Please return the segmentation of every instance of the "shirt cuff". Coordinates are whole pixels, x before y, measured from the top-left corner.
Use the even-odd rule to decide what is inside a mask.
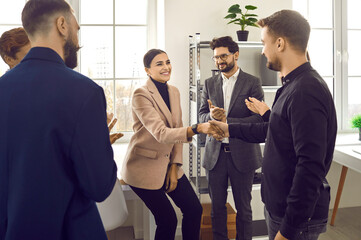
[[[269,119],[271,112],[272,111],[268,110],[261,116],[264,122],[268,122],[269,120]]]
[[[233,138],[237,136],[238,128],[237,129],[236,124],[228,124],[228,128],[229,134],[230,136],[228,137]]]
[[[297,234],[300,234],[300,228],[295,228],[295,227],[290,225],[286,223],[285,218],[286,217],[284,217],[279,230],[284,237],[288,239],[294,239]]]

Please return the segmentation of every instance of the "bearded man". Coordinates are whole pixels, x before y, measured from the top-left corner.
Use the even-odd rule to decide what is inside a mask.
[[[104,200],[111,192],[115,183],[117,170],[109,138],[106,110],[106,102],[102,88],[86,77],[72,70],[77,64],[77,52],[79,48],[77,33],[80,28],[69,4],[63,0],[28,0],[22,12],[23,26],[29,38],[32,47],[26,56],[15,68],[3,75],[0,80],[0,239],[20,240],[25,239],[68,239],[91,239],[98,240],[107,239],[95,202]]]
[[[237,214],[236,219],[237,240],[252,240],[252,225],[251,194],[253,181],[255,170],[261,166],[261,152],[258,144],[248,143],[238,139],[225,139],[221,142],[212,137],[207,136],[204,155],[202,164],[206,171],[208,182],[210,195],[212,202],[212,221],[213,239],[218,240],[228,239],[227,234],[227,213],[226,206],[228,183],[230,181]],[[206,80],[203,88],[201,104],[199,115],[200,122],[207,122],[212,119],[230,123],[249,122],[263,122],[262,118],[248,109],[244,102],[249,95],[263,101],[264,95],[260,80],[256,77],[242,71],[238,66],[237,61],[239,57],[239,48],[237,43],[233,41],[231,37],[227,36],[225,37],[215,38],[211,41],[210,46],[213,51],[213,59],[217,68],[219,69],[221,73]]]

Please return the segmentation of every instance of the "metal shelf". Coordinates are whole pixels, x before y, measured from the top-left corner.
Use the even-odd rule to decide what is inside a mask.
[[[262,48],[263,46],[264,45],[260,42],[258,42],[246,41],[248,42],[242,41],[236,41],[239,47],[244,48]],[[202,48],[210,48],[209,43],[210,45],[210,41],[200,41],[198,44],[194,43],[190,43],[189,48],[197,48],[195,47]]]
[[[205,147],[205,136],[207,135],[203,134],[199,134],[199,136],[195,135],[196,136],[192,137],[192,144],[199,147]]]

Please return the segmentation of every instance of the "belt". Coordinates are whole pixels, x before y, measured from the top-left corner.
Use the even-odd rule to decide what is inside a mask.
[[[228,153],[226,152],[231,152],[231,151],[230,147],[228,143],[223,143],[221,144],[221,148],[224,152]]]

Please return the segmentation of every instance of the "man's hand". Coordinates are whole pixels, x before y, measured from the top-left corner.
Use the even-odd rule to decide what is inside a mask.
[[[177,176],[178,167],[177,164],[173,163],[169,168],[166,177],[166,192],[168,193],[174,191],[176,189],[178,181]]]
[[[111,122],[113,118],[114,114],[112,113],[108,113],[107,111],[107,124],[109,128],[109,125]],[[113,125],[112,128],[114,125],[113,123]],[[110,128],[109,130],[111,130]]]
[[[224,138],[224,134],[222,130],[216,126],[212,125],[209,123],[201,123],[199,124],[198,125],[197,130],[199,133],[203,133],[213,137],[215,136],[219,137],[223,139]]]
[[[280,232],[281,231],[278,231],[276,236],[275,236],[274,240],[289,240],[283,236],[282,235]]]
[[[125,135],[121,133],[114,133],[109,135],[110,139],[110,143],[112,144]]]
[[[109,132],[111,132],[111,131],[115,124],[116,124],[117,120],[116,118],[113,118],[113,113],[107,113],[107,121]],[[110,134],[110,143],[112,144],[124,135],[125,134],[119,133],[112,133],[114,134]]]
[[[223,135],[213,134],[213,137],[219,141],[226,137],[230,137],[229,136],[228,124],[224,122],[212,120],[208,122],[215,128],[220,129],[223,133]]]
[[[226,120],[225,110],[222,108],[216,107],[212,104],[211,100],[208,99],[207,101],[208,101],[210,112],[210,116],[214,119],[216,120],[225,122]]]
[[[262,101],[262,102],[255,98],[251,97],[249,97],[249,100],[245,99],[245,103],[247,106],[249,110],[253,112],[261,115],[262,117],[266,111],[267,112],[270,109],[265,102]]]

